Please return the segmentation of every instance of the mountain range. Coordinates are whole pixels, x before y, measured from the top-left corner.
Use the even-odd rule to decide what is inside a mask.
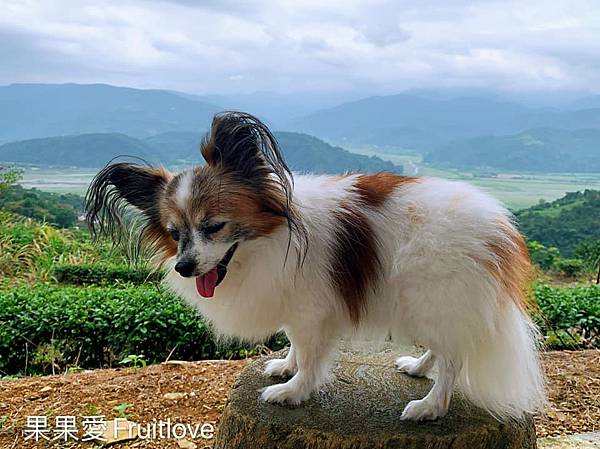
[[[594,154],[595,131],[600,129],[600,95],[590,95],[577,99],[557,101],[554,107],[546,106],[552,102],[539,99],[518,101],[516,95],[510,97],[479,91],[413,91],[394,95],[369,97],[334,105],[345,98],[331,94],[323,97],[266,93],[235,95],[195,95],[162,90],[145,90],[98,84],[86,85],[16,84],[0,88],[0,143],[52,136],[71,136],[85,134],[122,134],[120,147],[128,148],[126,136],[142,141],[146,152],[156,152],[156,146],[174,145],[168,160],[189,159],[197,144],[196,136],[208,129],[213,115],[220,110],[237,109],[256,114],[273,129],[315,136],[323,141],[346,148],[361,147],[379,148],[391,153],[416,152],[423,154],[427,163],[463,167],[487,167],[499,170],[552,171],[577,170],[600,171],[600,166]],[[294,137],[310,145],[309,137]]]
[[[441,150],[449,143],[456,140],[486,135],[506,135],[518,133],[533,128],[549,128],[566,129],[589,128],[600,129],[600,101],[588,98],[583,109],[534,108],[492,97],[466,97],[433,99],[428,97],[409,94],[402,94],[384,97],[371,97],[312,113],[291,123],[289,128],[308,133],[337,143],[351,146],[370,145],[396,150],[415,150],[425,154],[435,150]]]
[[[121,156],[144,159],[149,162],[167,165],[198,164],[203,162],[198,147],[203,136],[193,132],[167,132],[144,139],[135,138],[119,133],[99,133],[31,139],[7,143],[0,146],[0,161],[6,162],[47,166],[68,166],[97,168],[101,167],[114,158]],[[288,165],[297,172],[325,173],[337,174],[348,171],[371,172],[386,171],[402,173],[402,167],[376,157],[369,157],[349,152],[341,148],[332,146],[314,137],[303,134],[287,132],[276,132],[275,136],[279,142]]]

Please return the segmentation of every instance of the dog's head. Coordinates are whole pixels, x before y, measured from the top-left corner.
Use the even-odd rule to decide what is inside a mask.
[[[130,163],[113,163],[104,168],[92,181],[86,197],[86,219],[94,235],[107,234],[119,242],[124,229],[123,215],[130,205],[140,210],[144,221],[140,240],[152,249],[160,262],[176,257],[175,270],[183,277],[195,277],[198,292],[205,297],[212,297],[216,287],[226,275],[228,262],[234,257],[238,246],[247,241],[267,236],[282,226],[287,226],[291,232],[302,233],[291,198],[292,176],[282,157],[275,138],[265,125],[251,115],[234,111],[215,115],[211,128],[200,148],[206,164],[174,175],[162,168]]]

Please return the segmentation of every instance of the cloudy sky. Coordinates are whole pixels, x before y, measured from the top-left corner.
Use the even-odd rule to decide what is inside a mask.
[[[99,82],[146,88],[163,88],[198,93],[232,93],[262,91],[291,92],[315,91],[366,92],[373,94],[393,93],[412,88],[465,87],[489,88],[512,91],[600,91],[600,1],[551,1],[545,0],[493,1],[435,0],[396,1],[308,0],[257,1],[209,0],[188,1],[128,0],[105,1],[97,0],[0,0],[0,84],[20,82]]]

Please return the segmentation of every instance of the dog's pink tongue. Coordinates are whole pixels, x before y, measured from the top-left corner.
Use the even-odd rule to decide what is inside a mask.
[[[203,275],[196,277],[196,285],[198,293],[205,298],[209,298],[213,296],[218,278],[218,273],[216,267]]]

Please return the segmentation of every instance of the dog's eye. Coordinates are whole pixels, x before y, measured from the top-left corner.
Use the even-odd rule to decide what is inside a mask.
[[[173,240],[178,241],[180,240],[180,234],[178,230],[174,229],[169,229],[168,231],[173,239]]]
[[[226,222],[218,222],[220,223],[215,223],[206,225],[203,229],[205,234],[210,235],[208,234],[213,234],[223,229],[226,224]]]

